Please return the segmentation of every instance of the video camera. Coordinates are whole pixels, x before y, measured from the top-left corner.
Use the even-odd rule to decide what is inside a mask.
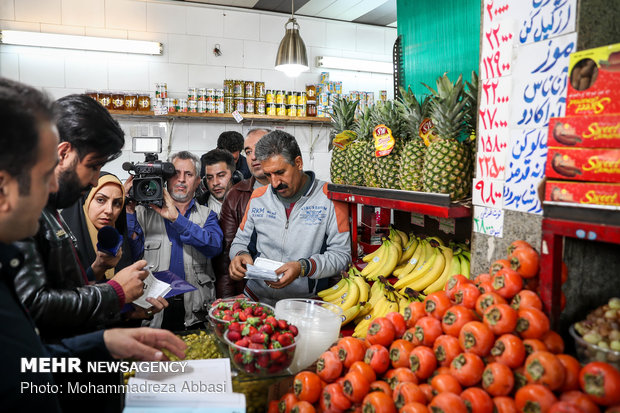
[[[124,162],[122,167],[125,171],[134,172],[134,177],[132,186],[128,194],[129,199],[135,201],[141,205],[147,205],[152,204],[162,207],[164,203],[163,200],[163,194],[166,180],[174,176],[176,172],[173,164],[169,162],[163,162],[158,159],[157,153],[161,153],[161,138],[155,137],[133,137],[132,153],[145,153],[145,163]]]

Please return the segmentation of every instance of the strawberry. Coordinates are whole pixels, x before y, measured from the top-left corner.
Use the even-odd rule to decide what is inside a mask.
[[[264,324],[259,328],[259,332],[264,333],[265,333],[268,335],[274,334],[273,333],[273,327],[270,325],[272,324]]]
[[[287,332],[282,334],[278,337],[278,342],[283,346],[281,347],[286,347],[292,344],[294,339],[292,333]]]
[[[236,331],[241,332],[241,324],[238,322],[233,322],[229,325],[228,329],[231,331]]]
[[[239,352],[239,353],[234,354],[234,356],[233,358],[236,364],[244,364],[243,361],[243,354]]]
[[[225,314],[221,319],[221,320],[226,321],[232,321],[235,319],[232,316],[232,315]]]
[[[287,324],[286,320],[277,320],[278,324],[278,328],[281,330],[286,330],[288,326],[288,322]]]
[[[280,359],[282,352],[280,351],[272,351],[270,355],[271,359],[275,361]],[[279,346],[279,343],[278,344]]]
[[[256,366],[255,368],[254,364],[248,364],[244,366],[244,370],[248,373],[255,373],[256,371]]]
[[[248,318],[247,314],[246,314],[243,312],[239,312],[234,315],[242,322],[245,322]]]
[[[230,341],[235,342],[241,339],[241,333],[238,331],[229,330],[228,334],[228,338]]]
[[[271,363],[270,356],[267,354],[262,354],[258,357],[257,364],[257,365],[265,369],[269,367],[270,361]]]
[[[265,320],[267,318],[267,314],[265,313],[262,314],[258,317],[262,320]]]
[[[297,327],[293,325],[289,325],[289,328],[290,332],[294,335],[292,336],[297,336],[298,334],[298,329]]]
[[[250,342],[248,338],[246,337],[244,337],[239,340],[235,341],[235,343],[237,346],[244,347],[248,347]]]
[[[260,332],[260,333],[253,334],[250,336],[249,337],[251,342],[256,343],[266,343],[268,340],[268,336],[264,332]]]
[[[266,345],[257,343],[253,342],[250,342],[248,348],[253,349],[260,350],[264,350]],[[251,354],[250,355],[251,357]]]
[[[269,316],[264,319],[265,323],[267,323],[271,324],[274,328],[278,326],[277,319],[273,316]]]
[[[281,364],[276,363],[269,367],[268,372],[273,374],[278,372],[283,369],[283,365]]]
[[[259,316],[263,314],[264,312],[264,308],[261,306],[259,306],[255,308],[253,312],[254,316]]]
[[[248,307],[243,310],[243,311],[246,315],[251,316],[253,315],[253,309],[250,307]]]
[[[233,303],[232,308],[233,311],[241,309],[241,301],[238,300]]]

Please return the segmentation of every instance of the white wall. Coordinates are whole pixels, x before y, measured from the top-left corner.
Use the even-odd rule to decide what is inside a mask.
[[[170,97],[184,97],[188,87],[222,87],[224,78],[264,81],[267,89],[304,90],[306,83],[317,83],[321,70],[314,67],[315,57],[321,55],[352,57],[391,61],[392,47],[397,35],[395,28],[383,28],[311,18],[298,18],[300,33],[307,46],[311,70],[296,79],[290,79],[273,69],[277,47],[284,34],[284,27],[289,15],[278,14],[179,2],[140,0],[0,0],[0,29],[23,30],[158,41],[164,44],[163,56],[145,56],[0,45],[0,75],[43,88],[57,98],[72,93],[82,93],[87,89],[152,91],[156,82],[167,82]],[[189,150],[199,155],[214,148],[219,133],[225,130],[248,131],[250,125],[188,121],[175,121],[169,142],[170,125],[158,122],[139,122],[123,119],[121,123],[128,136],[123,156],[105,169],[125,177],[119,166],[126,160],[140,160],[139,156],[131,154],[130,136],[145,128],[151,133],[161,133],[172,150]],[[322,180],[329,178],[328,127],[276,124],[298,138],[307,169],[314,169]],[[331,71],[331,80],[343,81],[343,93],[353,90],[372,91],[386,90],[392,99],[392,76],[342,71]],[[316,141],[313,157],[309,155],[311,135]],[[218,43],[223,54],[217,57],[211,52]]]

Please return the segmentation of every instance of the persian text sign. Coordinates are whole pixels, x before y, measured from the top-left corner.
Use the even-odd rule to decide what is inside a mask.
[[[525,45],[518,48],[517,55],[513,68],[513,87],[511,95],[513,106],[510,122],[510,128],[535,128],[546,127],[550,117],[562,117],[565,114],[568,72],[568,56],[576,50],[576,32],[564,36],[532,44]]]
[[[515,20],[509,19],[486,26],[482,37],[482,49],[480,61],[480,79],[487,79],[509,75],[511,73],[514,35],[516,24]]]
[[[525,7],[527,15],[522,16],[519,22],[518,41],[522,44],[543,41],[550,38],[573,32],[575,31],[576,17],[576,0],[531,0],[529,5]]]
[[[485,206],[495,208],[503,208],[503,203],[504,181],[495,179],[485,179],[477,178],[473,180],[472,199],[472,203],[475,205]]]
[[[503,191],[504,209],[541,214],[542,206],[538,196],[538,186],[544,175],[547,153],[547,129],[513,129],[511,133],[511,145],[507,160],[508,167],[506,173],[506,180]]]
[[[501,209],[481,207],[482,206],[474,206],[473,211],[473,219],[474,225],[473,230],[476,232],[498,237],[502,237],[503,235],[504,211]]]

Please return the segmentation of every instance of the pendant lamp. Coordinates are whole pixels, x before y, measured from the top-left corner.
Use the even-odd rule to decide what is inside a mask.
[[[276,70],[284,72],[287,77],[297,77],[301,73],[309,69],[306,48],[304,43],[299,34],[299,26],[294,16],[294,0],[292,0],[292,14],[285,25],[286,32],[284,37],[281,41],[279,47],[276,57],[275,66]],[[291,24],[292,28],[286,27]]]

